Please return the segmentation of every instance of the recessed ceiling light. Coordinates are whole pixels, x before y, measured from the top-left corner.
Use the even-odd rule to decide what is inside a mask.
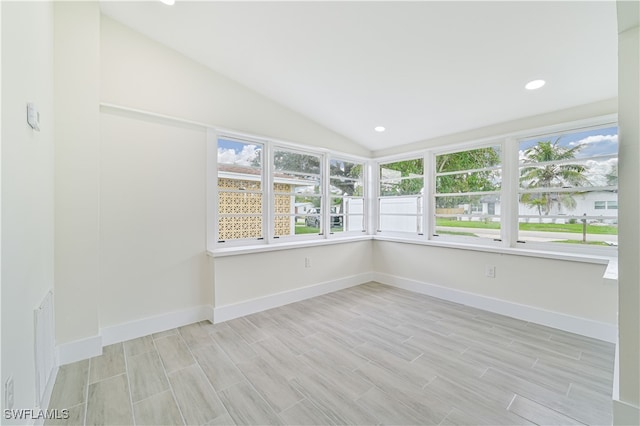
[[[377,132],[384,132],[386,130],[385,127],[381,126],[378,126],[373,129]]]
[[[525,88],[528,90],[535,90],[540,88],[544,86],[547,83],[543,80],[539,79],[538,80],[534,80],[529,82],[525,85]]]
[[[175,0],[159,0],[163,3],[167,5],[173,5],[175,4]]]

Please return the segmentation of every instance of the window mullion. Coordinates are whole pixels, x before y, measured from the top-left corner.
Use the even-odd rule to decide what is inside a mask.
[[[379,178],[378,163],[371,160],[366,163],[366,171],[365,190],[364,194],[366,201],[365,208],[368,207],[365,211],[367,233],[372,235],[376,234],[379,227],[379,211],[378,207],[379,187]]]
[[[424,171],[423,208],[423,230],[425,237],[425,239],[430,240],[435,232],[435,163],[435,155],[431,150],[424,153]]]
[[[504,211],[502,211],[502,218],[501,235],[504,245],[508,247],[515,247],[518,239],[518,213],[519,203],[518,199],[519,177],[519,157],[518,144],[516,140],[512,138],[507,138],[503,143],[503,175],[501,200],[503,200]]]
[[[265,238],[268,243],[273,243],[275,239],[275,202],[274,179],[274,171],[275,169],[273,155],[274,150],[271,142],[267,141],[265,144],[265,149],[266,153],[263,162],[263,180],[264,184],[263,193],[263,206],[267,206],[267,208],[263,210],[263,228],[265,231]]]
[[[331,233],[331,221],[330,212],[332,200],[330,196],[330,169],[328,155],[324,154],[321,157],[321,177],[320,181],[322,186],[320,203],[322,207],[321,226],[321,231],[323,235],[323,239],[329,238]]]

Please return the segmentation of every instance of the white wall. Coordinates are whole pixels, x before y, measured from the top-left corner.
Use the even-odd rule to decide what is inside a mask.
[[[100,328],[111,327],[154,316],[214,304],[214,283],[216,299],[215,305],[244,297],[251,298],[274,291],[304,286],[360,269],[339,268],[329,274],[322,272],[323,257],[329,257],[334,249],[327,247],[314,249],[319,265],[307,280],[288,279],[267,287],[257,279],[246,279],[246,286],[238,286],[238,278],[229,276],[224,265],[234,261],[207,259],[206,254],[206,129],[103,107],[100,117],[101,142],[100,147]],[[367,150],[299,115],[213,72],[185,57],[103,16],[100,29],[101,85],[100,102],[128,107],[300,143],[330,147],[354,154],[369,155]],[[288,264],[288,256],[282,253],[257,257],[272,260],[277,272]],[[240,291],[236,296],[227,296],[228,291]]]
[[[614,402],[614,424],[640,424],[640,273],[640,192],[640,118],[640,7],[638,2],[626,2],[618,1],[619,59],[618,70],[620,156],[619,169],[619,226],[622,231],[619,238],[619,401]]]
[[[307,145],[329,148],[351,154],[366,156],[371,154],[369,150],[289,109],[220,75],[174,51],[135,32],[108,17],[102,16],[102,86],[101,101],[206,123],[225,128]]]
[[[60,344],[96,335],[98,330],[98,292],[100,276],[99,218],[100,210],[100,148],[99,117],[97,105],[99,97],[99,6],[93,2],[56,2],[54,7],[55,13],[55,118],[56,122],[55,223],[55,267],[56,341]]]
[[[304,288],[312,285],[337,281],[348,277],[365,276],[372,270],[372,240],[363,241],[324,246],[318,246],[251,254],[215,258],[215,298],[216,308],[245,302],[271,295]],[[311,267],[305,268],[305,257],[311,260]]]
[[[206,225],[205,208],[206,160],[205,131],[145,121],[125,116],[101,113],[101,163],[100,238],[101,265],[100,298],[100,326],[104,327],[128,322],[133,320],[191,308],[203,305],[212,305],[212,280],[209,276],[205,246]]]
[[[10,376],[14,377],[15,395],[14,408],[32,408],[36,407],[33,310],[38,307],[46,293],[53,288],[54,272],[54,128],[53,105],[53,8],[51,3],[37,2],[1,2],[2,56],[2,150],[1,154],[2,212],[2,312],[2,362],[1,366],[2,384]],[[36,102],[41,114],[41,132],[34,132],[26,123],[26,105],[28,101]],[[1,398],[4,410],[4,389]],[[3,417],[3,423],[12,423]]]
[[[421,283],[432,284],[477,295],[501,300],[566,315],[616,326],[617,287],[604,283],[602,278],[606,265],[512,255],[384,241],[375,241],[373,265],[375,272]],[[485,265],[496,266],[496,278],[490,278],[485,276]]]

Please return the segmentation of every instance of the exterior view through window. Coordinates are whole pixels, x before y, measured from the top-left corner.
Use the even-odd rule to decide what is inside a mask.
[[[519,229],[518,240],[526,242],[545,242],[592,245],[617,246],[618,158],[618,142],[617,127],[605,127],[529,139],[519,141]]]
[[[274,213],[274,236],[278,238],[287,236],[305,234],[323,234],[322,211],[323,205],[321,164],[323,160],[319,155],[279,148],[273,151],[273,181]]]
[[[264,239],[263,212],[262,156],[263,148],[261,144],[228,138],[219,138],[217,149],[218,218],[217,241],[222,242],[231,240],[252,239]]]
[[[435,163],[435,231],[438,236],[476,237],[494,239],[500,239],[501,233],[500,196],[502,177],[502,162],[500,145],[437,155]]]
[[[302,147],[232,135],[217,136],[217,190],[213,199],[218,203],[211,218],[211,241],[233,245],[268,243],[290,239],[303,240],[350,237],[367,231],[369,207],[377,212],[377,234],[420,240],[463,240],[467,243],[489,244],[510,247],[526,244],[528,248],[563,248],[568,251],[613,252],[618,241],[618,128],[612,123],[538,136],[496,140],[456,148],[429,150],[399,159],[383,159],[377,163],[377,204],[369,204],[367,182],[369,164],[338,153],[316,151]],[[615,247],[608,249],[596,249],[592,246]]]
[[[330,169],[330,191],[331,197],[330,206],[330,233],[345,232],[365,232],[365,212],[364,207],[365,203],[364,194],[364,164],[340,159],[331,159],[329,163]]]
[[[424,168],[424,162],[422,157],[389,163],[380,164],[379,171],[379,192],[378,203],[379,215],[378,232],[401,232],[417,234],[422,234],[423,218]]]

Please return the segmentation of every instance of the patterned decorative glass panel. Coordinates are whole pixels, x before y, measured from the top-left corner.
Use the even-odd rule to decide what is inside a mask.
[[[263,202],[264,198],[262,188],[262,159],[263,145],[252,142],[244,141],[229,138],[218,138],[218,180],[218,240],[222,241],[242,239],[256,239],[264,237],[263,228]]]

